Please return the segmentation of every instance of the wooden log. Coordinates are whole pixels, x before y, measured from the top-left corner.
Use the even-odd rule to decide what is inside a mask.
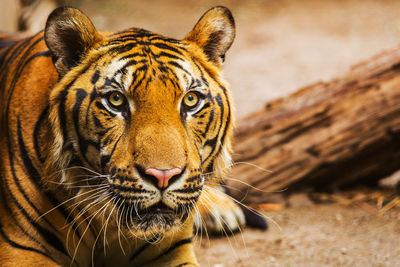
[[[384,52],[351,68],[347,74],[328,83],[320,82],[297,91],[290,95],[268,103],[263,110],[250,115],[239,121],[236,131],[234,161],[238,163],[234,166],[232,176],[264,191],[273,192],[283,190],[292,191],[305,188],[332,189],[353,185],[357,183],[372,184],[381,178],[387,176],[400,168],[400,47],[393,50]],[[252,202],[261,200],[266,194],[243,185],[234,184],[240,191],[253,196]],[[236,197],[243,198],[243,194],[232,192]]]

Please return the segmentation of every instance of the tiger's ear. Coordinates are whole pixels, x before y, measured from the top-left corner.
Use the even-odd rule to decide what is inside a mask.
[[[235,25],[233,17],[229,9],[220,5],[209,10],[202,16],[193,29],[184,39],[196,43],[203,51],[210,61],[214,62],[216,65],[220,66],[224,60],[225,54],[230,47],[235,37]]]
[[[60,76],[64,75],[83,58],[85,52],[99,42],[102,38],[93,25],[89,18],[78,9],[67,7],[61,7],[54,10],[48,17],[44,33],[44,39],[53,57],[54,64]]]

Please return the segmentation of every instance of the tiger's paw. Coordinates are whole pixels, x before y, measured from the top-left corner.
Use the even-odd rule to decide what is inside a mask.
[[[222,189],[210,188],[205,187],[197,204],[198,208],[198,211],[195,216],[195,226],[198,232],[202,232],[203,234],[220,235],[230,235],[241,230],[241,229],[246,223],[245,214],[237,203],[222,191]]]

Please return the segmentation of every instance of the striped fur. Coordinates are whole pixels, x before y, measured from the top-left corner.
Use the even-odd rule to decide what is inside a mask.
[[[230,201],[224,194],[211,191],[204,193],[205,173],[213,173],[213,177],[222,177],[230,164],[233,119],[230,95],[220,74],[223,59],[234,38],[234,25],[232,16],[226,8],[218,7],[208,11],[184,40],[171,39],[137,28],[114,33],[98,33],[87,17],[75,8],[57,8],[49,17],[45,31],[24,39],[4,34],[0,35],[0,180],[0,266],[198,266],[192,245],[194,211],[195,203],[206,218],[210,202]],[[175,167],[182,169],[182,173],[171,178],[168,188],[159,189],[154,178],[145,173],[146,168],[169,169]],[[193,107],[188,107],[183,100],[188,93],[194,93],[200,101]],[[124,99],[123,106],[113,106],[111,96],[115,92]]]

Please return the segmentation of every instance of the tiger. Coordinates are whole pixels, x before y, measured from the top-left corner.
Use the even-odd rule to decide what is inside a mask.
[[[80,10],[72,7],[58,7],[49,16],[44,30],[30,37],[1,33],[0,38],[0,243],[0,266],[199,266],[194,250],[193,237],[200,229],[212,233],[236,231],[246,223],[246,218],[240,206],[222,190],[222,179],[231,167],[232,142],[234,119],[231,95],[222,76],[222,68],[226,53],[231,46],[235,36],[235,23],[229,8],[218,6],[206,11],[183,40],[170,38],[139,28],[110,32],[97,31],[90,19]]]

